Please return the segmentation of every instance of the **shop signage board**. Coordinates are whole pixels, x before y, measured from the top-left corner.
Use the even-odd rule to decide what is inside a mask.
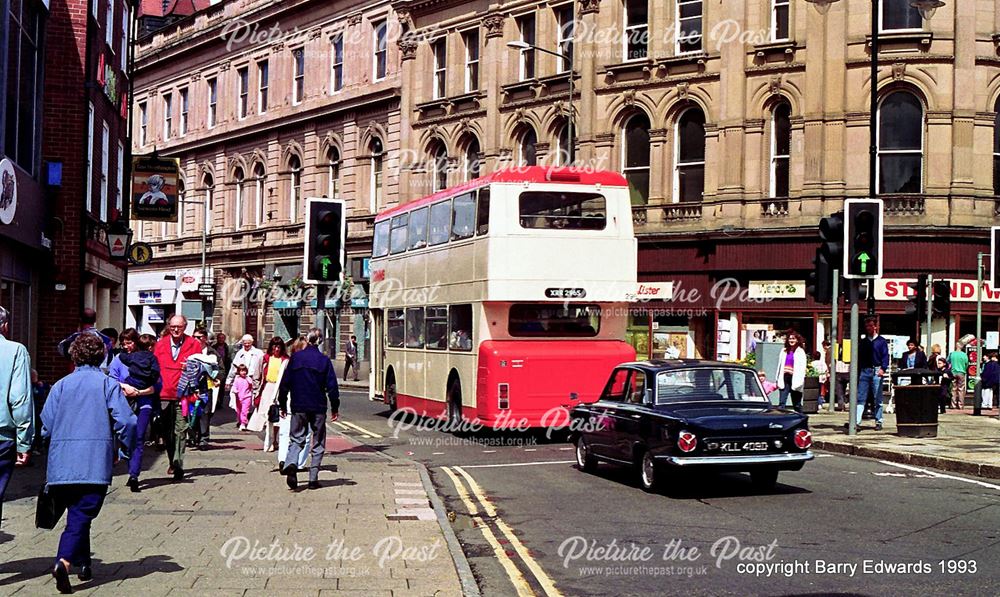
[[[132,210],[132,219],[139,220],[177,222],[178,208],[178,198],[177,193],[180,167],[178,158],[163,158],[150,155],[133,156],[132,165],[132,188],[131,192]]]
[[[0,223],[6,225],[10,225],[13,221],[17,208],[17,181],[15,171],[11,160],[5,158],[0,161]]]
[[[792,280],[753,281],[749,281],[748,292],[749,299],[804,299],[806,296],[806,281]]]
[[[877,300],[886,301],[905,301],[915,295],[915,290],[908,285],[917,282],[915,278],[884,278],[875,280],[875,295]],[[954,279],[948,280],[951,285],[951,302],[976,302],[977,298],[976,287],[976,281],[968,279]],[[1000,291],[987,281],[983,282],[982,301],[990,303],[1000,303]]]
[[[162,294],[160,290],[138,290],[139,300],[139,304],[157,304],[162,302]]]
[[[214,295],[215,288],[213,284],[207,283],[209,284],[203,283],[198,285],[198,292],[201,297],[206,298],[212,298]]]
[[[673,292],[674,286],[673,282],[638,282],[631,292],[626,293],[626,301],[635,302],[654,300],[668,301],[673,299]]]

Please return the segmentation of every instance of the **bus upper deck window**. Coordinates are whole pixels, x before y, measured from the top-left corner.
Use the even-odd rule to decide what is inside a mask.
[[[428,208],[424,207],[411,212],[408,229],[409,249],[418,249],[427,246],[427,230]]]
[[[477,223],[476,236],[488,234],[490,200],[490,191],[488,186],[479,190],[478,196],[477,217]]]
[[[473,235],[477,215],[476,210],[476,201],[474,193],[468,193],[457,197],[453,201],[453,221],[451,239],[456,240],[468,238]]]
[[[430,224],[429,245],[435,245],[447,242],[450,236],[451,218],[451,200],[447,200],[432,205],[430,209]]]
[[[389,253],[389,242],[390,220],[383,220],[375,225],[374,233],[373,252],[373,257],[383,257]]]
[[[390,234],[390,250],[391,254],[403,253],[407,248],[407,232],[408,218],[409,214],[404,213],[392,218]]]
[[[525,191],[519,196],[519,215],[522,228],[545,229],[604,230],[607,224],[606,198],[596,193],[539,191]]]

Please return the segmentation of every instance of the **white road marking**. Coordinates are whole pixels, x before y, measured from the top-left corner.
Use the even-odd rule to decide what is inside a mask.
[[[538,450],[534,448],[533,448],[525,448],[524,451],[527,452],[534,452]]]
[[[830,458],[834,456],[830,454],[814,454],[815,458]]]
[[[443,455],[446,453],[442,452],[433,452],[432,455]]]
[[[483,453],[496,453],[496,450],[483,450]]]
[[[339,421],[333,421],[332,424],[335,425],[344,430],[348,430],[348,427],[341,422]]]
[[[562,447],[558,449],[561,451],[569,451],[574,450],[574,447]]]
[[[382,435],[372,431],[370,431],[355,424],[343,420],[343,424],[363,434],[367,437],[374,438],[382,438]]]
[[[912,466],[886,461],[878,461],[883,464],[916,472],[936,478],[948,479],[962,482],[969,483],[983,487],[1000,491],[1000,485],[993,484],[980,481],[936,472]]]
[[[475,465],[466,465],[462,468],[492,468],[511,467],[530,466],[556,464],[572,464],[576,462],[575,460],[567,460],[565,461],[542,461],[538,462],[516,463],[487,464]]]
[[[496,510],[480,486],[462,467],[457,466],[453,468],[464,477],[473,493],[482,505],[486,513],[493,518],[497,526],[527,566],[547,596],[554,597],[561,597],[561,593],[556,588],[554,583],[528,551],[520,540],[506,523],[496,515]]]

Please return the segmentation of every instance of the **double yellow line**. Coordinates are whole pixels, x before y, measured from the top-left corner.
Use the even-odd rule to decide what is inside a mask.
[[[533,597],[537,595],[512,558],[500,543],[491,526],[495,527],[508,542],[533,576],[545,595],[549,597],[562,597],[551,579],[531,555],[510,527],[498,516],[495,508],[475,479],[460,466],[442,468],[454,484],[462,501],[468,510],[475,524],[481,531],[520,597]]]

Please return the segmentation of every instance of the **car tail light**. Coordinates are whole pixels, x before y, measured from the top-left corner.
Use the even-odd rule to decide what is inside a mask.
[[[509,384],[505,383],[498,384],[498,404],[499,408],[504,410],[509,409]]]
[[[798,429],[794,435],[794,441],[796,446],[800,449],[808,449],[812,444],[812,437],[810,431],[803,429]]]
[[[696,435],[688,431],[681,431],[678,437],[678,446],[681,451],[687,453],[692,452],[697,446],[697,440]]]

